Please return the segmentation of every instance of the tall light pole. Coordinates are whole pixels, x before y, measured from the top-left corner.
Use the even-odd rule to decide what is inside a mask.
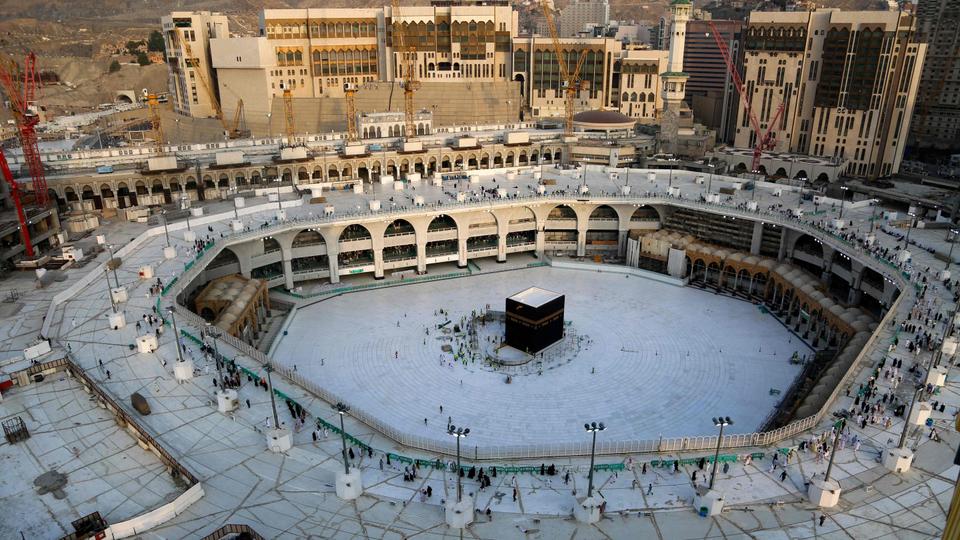
[[[470,428],[458,427],[453,424],[449,425],[447,430],[448,434],[456,438],[457,469],[455,474],[457,479],[457,501],[459,504],[462,500],[461,470],[460,449],[460,443],[461,439],[466,437],[470,432]]]
[[[161,211],[161,217],[163,221],[164,230],[166,242],[166,247],[170,247],[170,242],[167,224],[167,220],[166,215],[167,213],[165,209]]]
[[[223,382],[221,362],[217,344],[217,337],[218,337],[216,328],[209,321],[206,325],[206,334],[212,337],[215,352],[214,354],[215,362],[217,369],[218,378],[217,379],[218,386],[223,390]]]
[[[947,262],[944,270],[948,270],[953,262],[952,255],[953,249],[958,239],[957,237],[960,232],[960,230],[956,229],[950,229],[947,236],[948,238],[952,233],[953,237],[948,255]]]
[[[107,244],[108,252],[110,256],[110,261],[108,261],[108,265],[112,271],[114,278],[116,288],[119,288],[120,286],[117,274],[116,269],[118,265],[114,262],[115,258],[112,244]]]
[[[588,474],[588,487],[587,498],[592,497],[595,454],[596,440],[597,433],[606,429],[606,427],[603,422],[592,422],[588,424],[584,424],[585,429],[587,432],[592,434],[592,440],[590,466]]]
[[[173,306],[169,306],[167,310],[171,317],[171,321],[174,334],[175,345],[177,353],[178,362],[180,363],[184,362],[182,355],[181,345],[180,345],[178,328],[177,327],[175,317],[175,310]]]
[[[902,449],[905,446],[910,422],[910,417],[915,404],[919,397],[923,389],[923,385],[918,385],[913,395],[908,412],[904,417],[904,426],[898,444],[898,448]]]
[[[719,431],[715,453],[709,485],[709,489],[713,489],[714,485],[718,462],[718,458],[721,445],[724,427],[734,424],[733,423],[729,416],[725,417],[721,416],[722,417],[713,418],[713,422],[716,427],[719,427]]]
[[[909,249],[909,239],[911,230],[914,224],[914,220],[917,214],[913,212],[908,212],[908,217],[910,218],[905,239],[905,249]]]
[[[342,444],[342,455],[345,473],[349,475],[349,464],[346,443],[346,439],[344,423],[344,417],[350,410],[349,406],[341,402],[337,402],[333,407],[339,415],[340,419],[340,423]]]
[[[114,300],[112,292],[109,281],[109,270],[105,265],[104,269],[105,275],[105,281],[108,287],[108,297],[110,301],[113,313],[117,313],[118,312],[116,304]]]
[[[712,179],[712,178],[714,174],[715,165],[711,163],[712,164],[708,164],[709,170],[710,170],[708,179],[707,190],[707,194],[711,193]]]
[[[841,202],[839,214],[838,219],[842,219],[844,207],[844,203],[846,196],[846,192],[849,188],[846,186],[842,186],[840,187],[841,193]]]
[[[803,198],[803,188],[806,181],[806,177],[799,177],[798,179],[800,182],[800,187],[798,197],[798,202],[797,207],[798,211],[797,213],[799,216],[799,212],[802,206]]]
[[[270,363],[265,363],[264,369],[267,375],[268,389],[269,394],[270,394],[272,410],[274,419],[274,429],[280,429],[279,419],[276,408],[274,393],[272,382],[271,374],[274,369]]]
[[[830,458],[827,469],[825,473],[824,482],[828,482],[830,479],[830,474],[832,470],[839,440],[845,426],[846,420],[844,417],[835,424],[836,432],[834,438]]]

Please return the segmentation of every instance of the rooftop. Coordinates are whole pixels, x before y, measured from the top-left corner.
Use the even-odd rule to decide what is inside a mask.
[[[534,286],[532,286],[509,297],[509,299],[519,302],[532,307],[539,307],[564,295]]]

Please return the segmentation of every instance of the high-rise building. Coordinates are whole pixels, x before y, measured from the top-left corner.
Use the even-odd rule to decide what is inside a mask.
[[[841,11],[834,9],[820,9],[812,12],[752,12],[744,33],[744,77],[745,91],[762,131],[767,131],[782,102],[784,110],[771,129],[775,136],[771,149],[844,160],[848,175],[871,178],[893,174],[898,171],[906,143],[926,49],[916,38],[914,16],[905,12],[875,11]],[[735,147],[754,147],[760,134],[754,132],[744,108],[736,104],[739,110],[736,126]]]
[[[718,131],[721,139],[726,140],[732,133],[732,129],[727,129],[735,120],[735,113],[739,97],[735,89],[725,61],[715,39],[713,28],[717,29],[721,39],[727,46],[732,57],[739,67],[740,49],[740,36],[744,23],[740,21],[722,20],[711,21],[713,27],[706,21],[692,20],[687,23],[683,64],[684,70],[689,76],[686,86],[686,101],[690,106],[697,121]]]
[[[406,54],[411,56],[418,80],[429,82],[506,82],[512,74],[511,49],[518,22],[517,13],[504,2],[450,2],[424,6],[405,6],[396,15],[389,6],[378,8],[353,8],[266,9],[261,12],[260,37],[214,39],[211,45],[213,64],[217,71],[225,110],[230,110],[242,98],[246,108],[270,111],[269,101],[289,90],[294,98],[342,96],[344,85],[380,81],[392,82],[407,77],[402,71]],[[399,23],[400,35],[394,35],[393,22]]]
[[[960,150],[960,0],[920,0],[916,8],[918,39],[926,43],[928,47],[918,94],[917,106],[914,114],[911,132],[911,140],[917,147]]]
[[[175,112],[196,117],[213,117],[216,113],[208,91],[204,87],[204,79],[213,92],[217,92],[217,81],[210,55],[209,44],[212,38],[224,38],[229,36],[229,25],[227,17],[218,13],[206,11],[198,12],[174,12],[160,19],[165,42],[166,58],[169,74],[169,92]],[[190,54],[186,54],[189,46]]]
[[[562,10],[561,14],[557,19],[559,26],[558,30],[561,37],[577,37],[589,26],[597,26],[606,27],[610,21],[610,13],[608,0],[574,0]]]

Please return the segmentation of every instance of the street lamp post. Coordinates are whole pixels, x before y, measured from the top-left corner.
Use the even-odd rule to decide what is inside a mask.
[[[909,409],[904,419],[904,426],[898,444],[898,448],[902,449],[905,446],[909,428],[910,420],[914,406],[920,395],[923,389],[923,385],[918,385],[913,395]]]
[[[834,425],[837,428],[832,447],[830,458],[827,469],[825,473],[824,482],[828,482],[830,479],[830,475],[832,470],[839,440],[846,423],[846,419],[843,418]]]
[[[587,432],[592,434],[592,440],[590,466],[588,474],[588,487],[587,498],[589,499],[592,495],[595,454],[596,440],[597,432],[607,429],[603,422],[592,422],[588,424],[584,424],[585,429]]]
[[[844,207],[844,204],[846,196],[846,192],[849,188],[846,186],[842,186],[840,187],[841,193],[841,202],[839,214],[838,219],[842,219]]]
[[[170,248],[170,242],[167,224],[167,220],[166,215],[167,213],[165,209],[161,211],[161,215],[163,222],[165,236],[166,242],[166,247]]]
[[[109,281],[109,272],[107,267],[105,265],[104,269],[105,275],[105,280],[108,287],[108,297],[110,301],[113,313],[117,313],[118,312],[116,304],[114,300]]]
[[[177,355],[178,362],[182,363],[183,361],[182,353],[179,338],[179,334],[175,318],[175,310],[173,306],[169,306],[167,310],[171,317],[171,321],[174,334],[174,338]]]
[[[111,269],[113,274],[116,288],[119,288],[120,286],[116,270],[117,265],[113,262],[115,258],[112,244],[107,244],[106,248],[107,247],[110,258],[108,265]]]
[[[340,419],[340,427],[342,443],[342,455],[344,466],[345,474],[349,475],[349,465],[346,442],[344,417],[350,410],[349,406],[341,402],[337,402],[333,407],[339,415]]]
[[[798,210],[798,216],[800,208],[801,210],[803,199],[803,188],[806,181],[806,177],[799,177],[798,179],[800,182],[800,187],[799,191],[797,208]]]
[[[271,374],[274,369],[270,363],[265,363],[264,369],[267,375],[268,389],[269,394],[270,394],[272,410],[274,419],[274,429],[280,430],[280,425],[275,402],[274,390],[273,390]]]
[[[223,382],[221,362],[217,344],[217,332],[214,326],[209,321],[206,325],[207,331],[206,333],[211,336],[214,347],[214,357],[218,375],[217,382],[219,387],[223,390]]]
[[[912,229],[914,224],[914,220],[917,214],[913,212],[908,212],[908,217],[910,218],[905,239],[905,249],[909,249],[909,241],[911,229]]]
[[[947,236],[953,235],[953,241],[949,243],[951,244],[949,251],[946,265],[944,270],[948,270],[953,262],[952,255],[953,249],[957,242],[958,238],[956,237],[960,234],[960,230],[956,229],[950,229]]]
[[[711,193],[712,179],[712,178],[714,174],[715,165],[711,163],[712,164],[708,164],[710,171],[708,179],[707,190],[707,194]]]
[[[461,439],[466,437],[470,432],[470,428],[458,427],[453,424],[449,425],[447,430],[448,434],[456,438],[456,444],[457,466],[455,474],[457,481],[457,501],[459,504],[462,500],[462,488],[460,472],[461,471],[460,444]]]
[[[724,427],[734,424],[733,423],[729,416],[725,417],[721,416],[722,417],[713,418],[713,422],[716,427],[719,427],[719,431],[715,453],[709,485],[709,489],[713,489],[714,485],[715,477],[717,470],[719,451],[721,446]]]

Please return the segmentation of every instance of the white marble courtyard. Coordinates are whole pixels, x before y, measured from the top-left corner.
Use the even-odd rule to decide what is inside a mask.
[[[471,428],[471,445],[500,445],[551,444],[583,438],[583,421],[603,420],[610,428],[603,437],[619,440],[714,434],[711,417],[721,413],[735,419],[737,433],[757,429],[779,400],[769,389],[786,390],[800,369],[788,361],[792,353],[809,354],[811,350],[770,315],[748,302],[634,276],[559,268],[531,268],[429,283],[357,292],[325,300],[299,310],[275,349],[274,358],[321,384],[350,404],[411,435],[442,439],[448,419]],[[489,304],[492,310],[503,310],[504,298],[533,284],[566,295],[565,319],[582,340],[580,353],[571,361],[548,366],[541,372],[531,365],[528,374],[515,376],[508,385],[504,374],[481,367],[481,360],[458,362],[440,348],[452,341],[436,327],[451,318],[455,323]]]

